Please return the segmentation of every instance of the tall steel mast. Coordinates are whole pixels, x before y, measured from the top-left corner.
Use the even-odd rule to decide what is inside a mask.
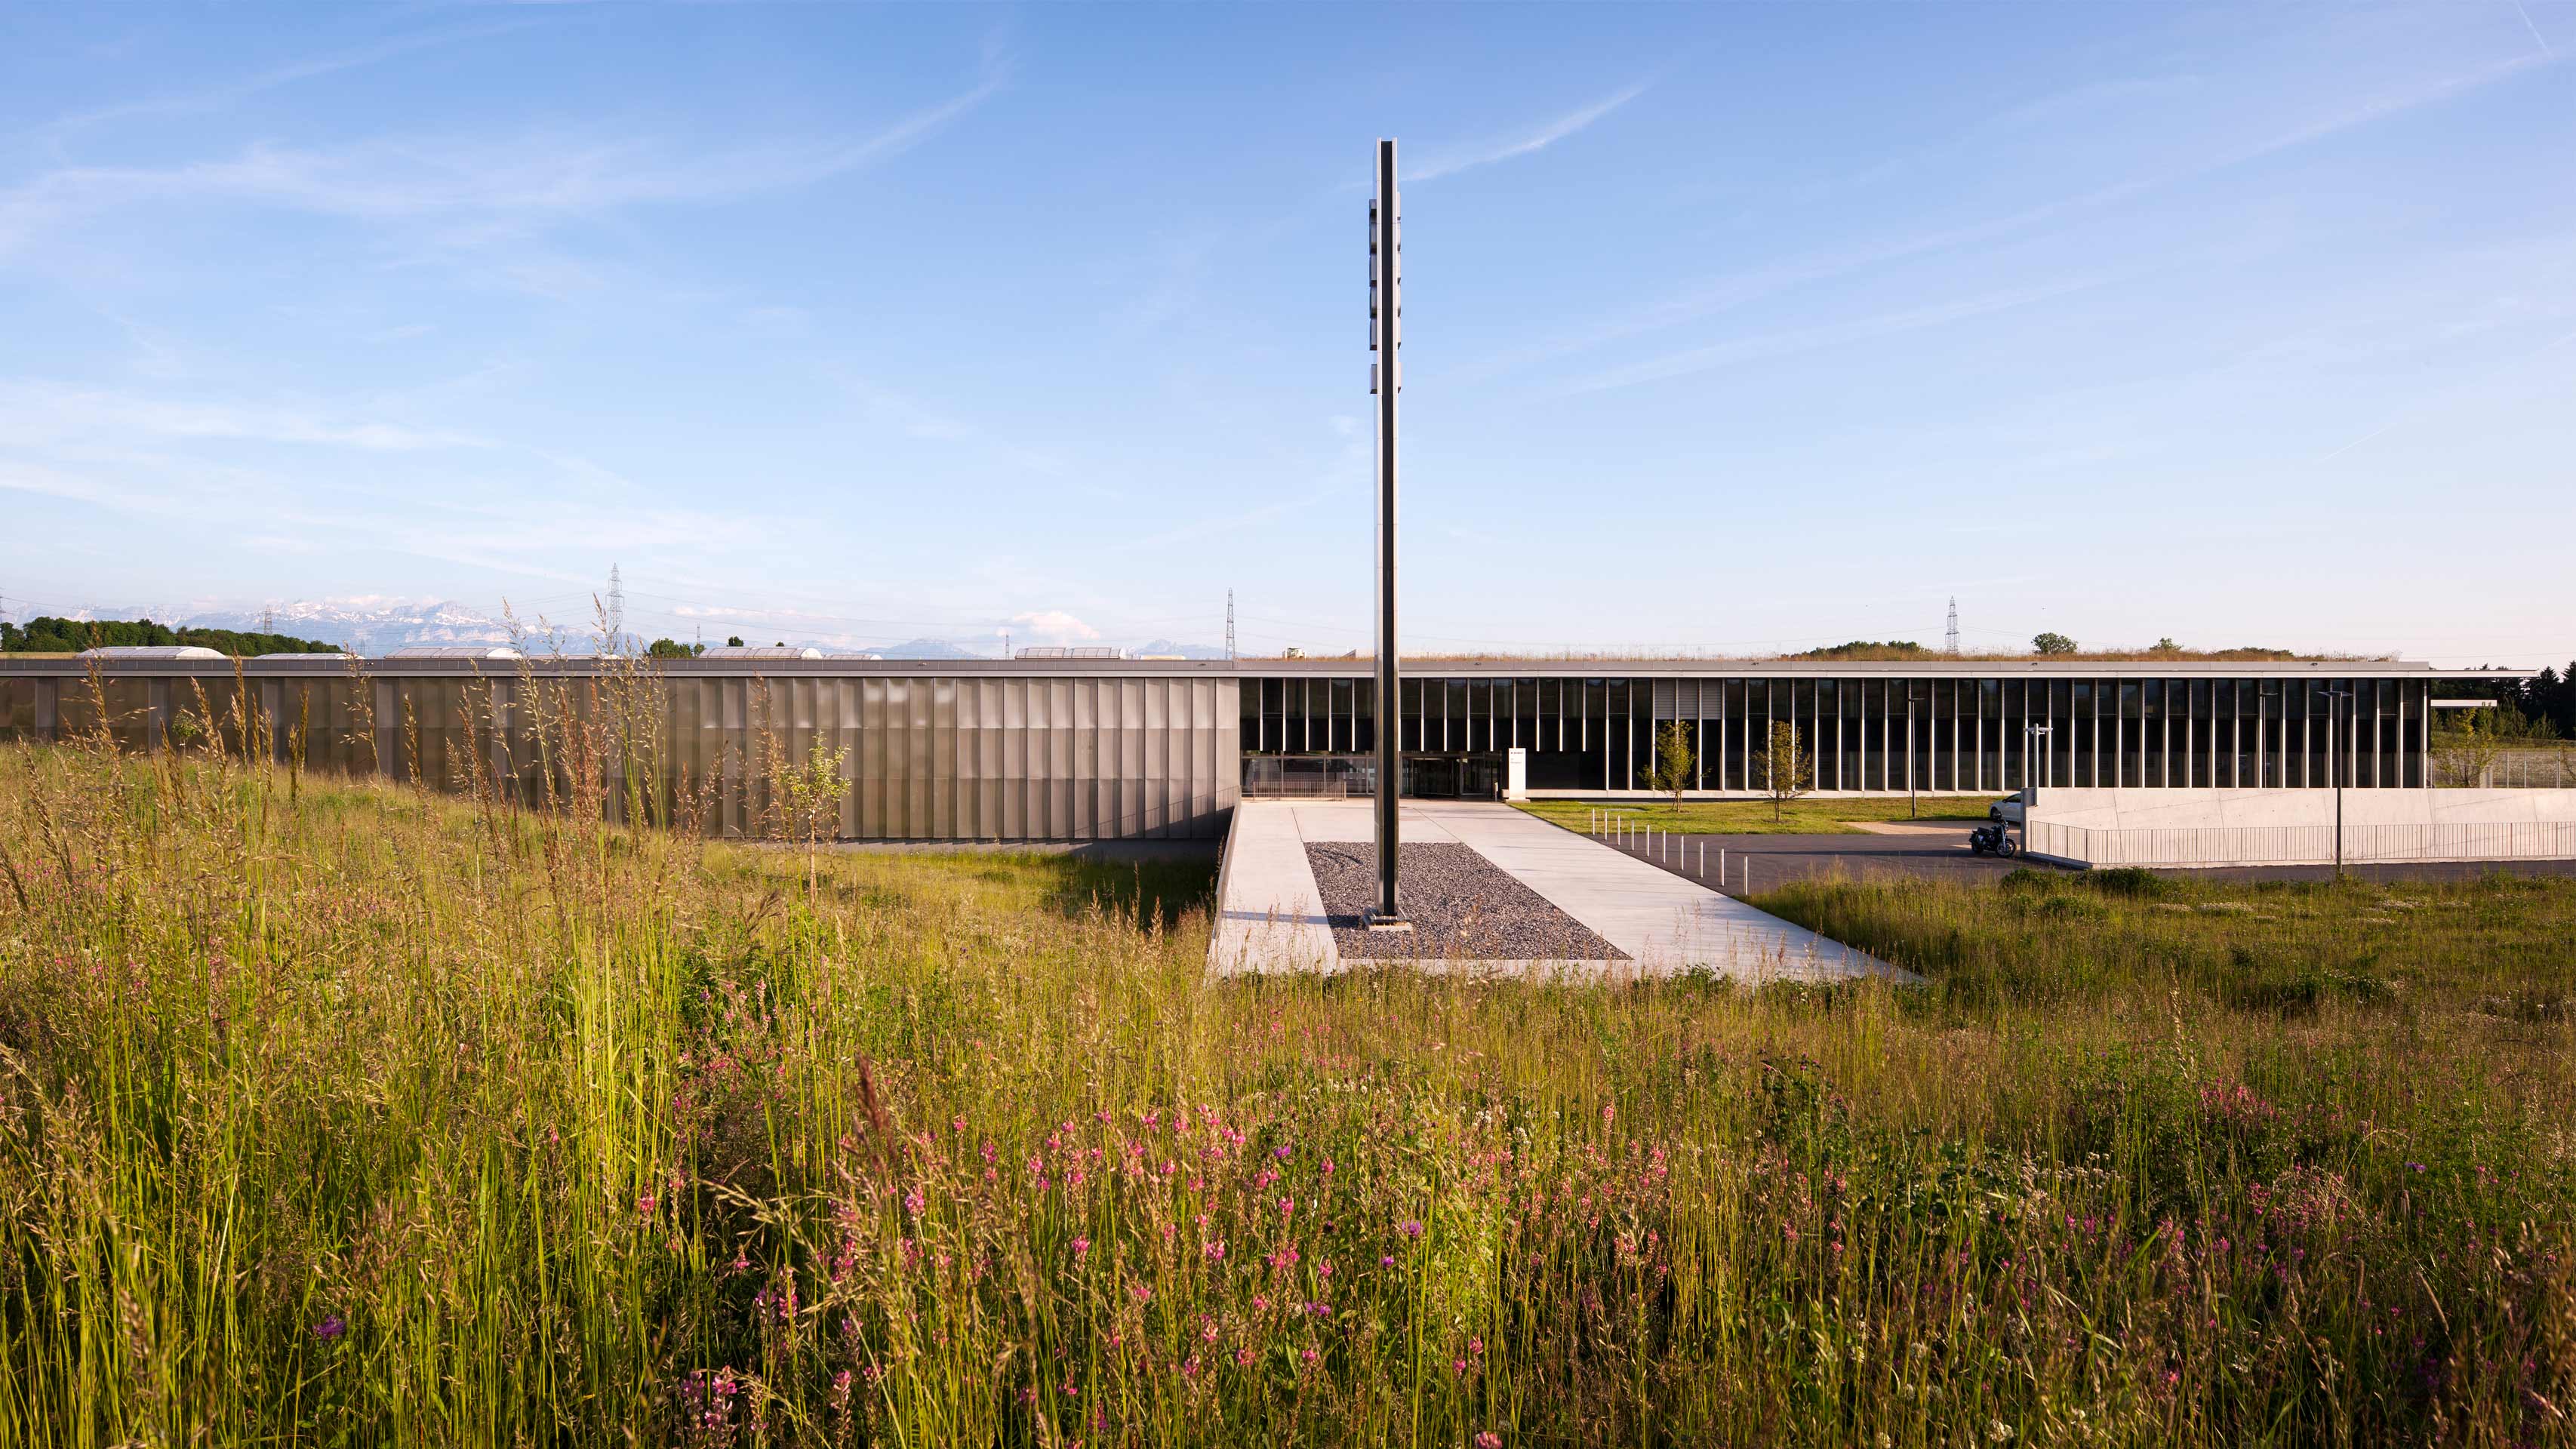
[[[1375,825],[1379,881],[1375,919],[1392,924],[1401,920],[1398,893],[1398,807],[1401,782],[1399,745],[1400,707],[1397,641],[1397,404],[1401,385],[1400,218],[1395,140],[1382,138],[1377,144],[1377,187],[1370,218],[1371,348],[1378,355],[1370,378],[1378,406],[1376,733]]]

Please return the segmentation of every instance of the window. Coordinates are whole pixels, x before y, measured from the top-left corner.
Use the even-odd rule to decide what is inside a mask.
[[[2005,736],[2004,682],[1996,678],[1976,682],[1979,749],[1978,776],[1970,783],[1974,789],[1993,790],[2003,788]]]
[[[2069,741],[2069,766],[2068,783],[2076,787],[2092,787],[2096,784],[2098,741],[2094,683],[2088,680],[2069,681],[2072,693],[2066,722]]]
[[[1605,788],[1625,789],[1635,784],[1635,762],[1632,724],[1635,711],[1630,681],[1615,679],[1607,682],[1606,728],[1604,734],[1607,755],[1605,759]]]
[[[2165,708],[2166,682],[2161,680],[2142,681],[2139,741],[2141,768],[2137,783],[2158,788],[2165,784],[2169,742]]]
[[[1717,772],[1714,776],[1721,790],[1744,790],[1744,768],[1743,721],[1745,709],[1745,680],[1727,679],[1722,681],[1715,697]]]
[[[1886,789],[1885,686],[1881,680],[1867,679],[1856,683],[1851,690],[1859,698],[1860,757],[1859,788],[1877,790]]]
[[[1846,790],[1863,789],[1861,708],[1863,689],[1860,680],[1839,681],[1837,689],[1840,717],[1838,788]]]

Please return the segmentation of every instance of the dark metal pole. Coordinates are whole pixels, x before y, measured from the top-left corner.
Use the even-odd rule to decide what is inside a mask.
[[[1400,214],[1395,140],[1381,139],[1377,148],[1377,202],[1372,219],[1373,270],[1377,283],[1371,340],[1378,353],[1375,383],[1378,407],[1377,592],[1376,685],[1378,699],[1376,829],[1379,882],[1376,915],[1388,921],[1400,919],[1398,883],[1400,764],[1399,747],[1400,705],[1397,639],[1397,406],[1400,387]]]

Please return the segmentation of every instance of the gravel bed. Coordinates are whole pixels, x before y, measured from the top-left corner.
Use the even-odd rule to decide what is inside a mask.
[[[1362,843],[1308,843],[1306,850],[1340,955],[1347,959],[1429,959],[1538,961],[1627,960],[1624,953],[1464,844],[1449,842],[1399,844],[1399,893],[1412,931],[1372,932],[1364,927],[1364,914],[1376,901],[1376,846]]]

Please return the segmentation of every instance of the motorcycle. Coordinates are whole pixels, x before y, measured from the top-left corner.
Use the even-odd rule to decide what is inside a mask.
[[[2008,827],[1999,823],[1974,828],[1971,833],[1970,844],[1973,855],[2009,858],[2020,854],[2020,848],[2010,835]]]

